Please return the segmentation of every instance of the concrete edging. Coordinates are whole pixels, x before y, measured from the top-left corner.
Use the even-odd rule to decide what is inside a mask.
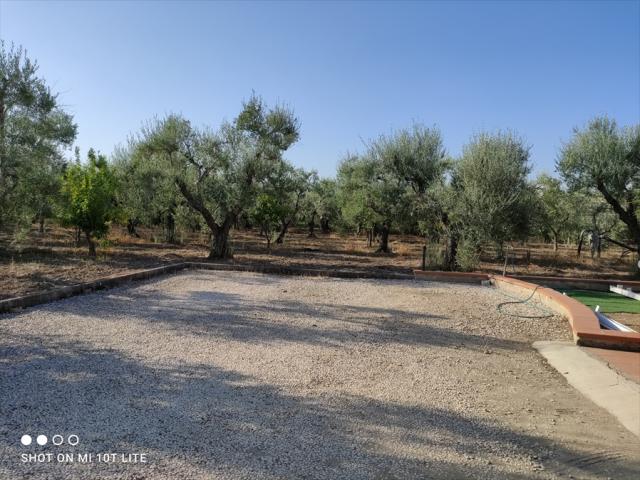
[[[415,277],[427,281],[449,282],[456,283],[479,283],[490,280],[491,276],[488,274],[473,272],[462,272],[440,271],[413,270]]]
[[[561,315],[567,318],[570,324],[575,342],[579,345],[606,348],[635,351],[640,351],[640,333],[605,330],[601,328],[597,317],[591,309],[574,299],[562,294],[554,289],[513,277],[476,273],[413,270],[416,277],[424,280],[463,283],[480,283],[484,281],[490,281],[494,286],[525,296],[534,295],[536,299]],[[640,282],[620,281],[615,280],[612,282],[633,286],[640,285]],[[601,284],[607,281],[606,280],[592,280],[590,284]],[[543,281],[556,278],[552,277],[540,277]],[[588,283],[587,279],[582,279]]]
[[[47,292],[0,300],[0,313],[9,312],[15,309],[24,308],[50,302],[101,289],[110,288],[132,281],[145,279],[190,268],[229,271],[242,271],[263,273],[346,278],[400,279],[418,279],[443,282],[468,283],[480,283],[488,280],[497,287],[528,295],[534,294],[537,299],[568,319],[572,330],[575,342],[580,345],[640,351],[640,333],[611,331],[601,329],[596,315],[585,305],[550,288],[527,282],[516,278],[474,273],[414,270],[413,275],[390,272],[361,272],[350,270],[333,270],[254,264],[234,264],[195,262],[181,262],[121,275],[116,275],[90,282],[64,287]]]
[[[492,276],[491,281],[496,287],[522,294],[528,295],[532,294],[542,303],[567,318],[570,324],[575,342],[579,345],[595,347],[623,349],[624,350],[640,351],[640,333],[605,330],[601,328],[597,317],[591,309],[576,300],[550,288],[527,282],[515,278],[498,276]]]
[[[6,313],[14,310],[51,302],[94,291],[118,286],[136,280],[144,280],[157,276],[175,272],[190,268],[210,270],[255,272],[259,273],[344,278],[394,279],[399,280],[413,279],[414,275],[389,272],[363,272],[344,270],[315,269],[295,267],[286,267],[271,265],[249,264],[235,264],[196,262],[180,262],[131,273],[111,276],[89,282],[59,288],[49,291],[0,300],[0,313]]]

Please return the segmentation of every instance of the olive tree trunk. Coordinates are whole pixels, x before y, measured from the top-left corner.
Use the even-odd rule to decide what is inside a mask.
[[[450,234],[447,238],[447,242],[445,252],[444,265],[445,269],[451,271],[455,271],[457,267],[457,259],[458,239],[455,234]]]
[[[315,233],[315,220],[316,212],[312,212],[310,220],[308,224],[309,230],[308,237],[312,238],[316,236]]]
[[[389,225],[385,222],[382,226],[380,230],[380,239],[379,246],[377,251],[384,253],[389,253],[390,251],[388,243],[390,231]]]
[[[96,246],[94,241],[89,231],[85,231],[85,236],[88,243],[89,253],[90,257],[96,257]]]

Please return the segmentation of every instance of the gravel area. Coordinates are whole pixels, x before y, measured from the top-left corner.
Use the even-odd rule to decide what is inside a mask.
[[[20,313],[0,316],[0,478],[155,479],[349,478],[353,479],[460,478],[640,478],[640,441],[608,414],[575,391],[530,347],[534,340],[570,340],[567,322],[559,317],[519,318],[499,312],[496,305],[511,299],[493,288],[421,282],[290,277],[233,272],[193,271],[32,308]],[[502,312],[544,317],[546,312],[528,305],[505,305]],[[53,453],[51,462],[30,461],[26,454]],[[38,434],[48,435],[49,443],[40,447],[35,440]],[[34,437],[31,446],[20,445],[23,433]],[[79,437],[76,447],[66,444],[71,433]],[[50,444],[56,434],[63,435],[64,445]]]

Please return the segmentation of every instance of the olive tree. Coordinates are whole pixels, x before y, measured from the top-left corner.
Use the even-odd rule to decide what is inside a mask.
[[[557,164],[557,168],[565,181],[572,190],[582,189],[599,193],[619,218],[627,227],[634,245],[630,245],[617,241],[621,245],[640,254],[640,226],[637,210],[640,199],[640,125],[620,129],[615,121],[605,117],[599,117],[590,121],[584,129],[575,129],[573,136],[562,148]]]
[[[296,168],[286,161],[276,163],[268,173],[263,183],[263,189],[277,204],[276,210],[279,216],[279,232],[276,239],[276,243],[281,244],[284,240],[290,226],[296,222],[303,204],[304,199],[308,192],[313,181],[318,175],[314,172],[308,172],[300,168]]]
[[[453,168],[452,185],[456,198],[453,215],[459,226],[458,231],[470,245],[475,244],[478,249],[482,242],[491,242],[495,244],[500,256],[505,240],[522,239],[528,235],[532,222],[531,200],[535,191],[527,179],[531,168],[529,162],[529,148],[520,137],[513,133],[498,132],[494,134],[481,133],[473,137],[463,149],[463,154]]]
[[[319,220],[321,229],[323,233],[329,233],[331,229],[331,224],[339,219],[340,215],[340,210],[338,206],[338,194],[336,180],[327,178],[321,179],[313,175],[310,179],[309,189],[303,200],[302,211],[304,219],[308,228],[308,237],[315,237],[316,219]]]
[[[155,162],[168,177],[176,189],[194,211],[201,215],[212,235],[209,258],[229,258],[233,256],[229,232],[239,216],[253,205],[261,182],[265,179],[269,171],[282,161],[282,155],[299,137],[299,124],[292,112],[283,107],[267,108],[260,98],[253,96],[244,106],[237,118],[232,123],[224,123],[218,131],[194,128],[188,120],[176,115],[171,115],[161,120],[157,120],[144,128],[138,140],[139,153],[148,162]]]
[[[283,206],[274,195],[264,192],[257,194],[255,205],[251,208],[249,213],[251,218],[260,228],[260,235],[265,238],[267,245],[267,250],[271,251],[271,245],[278,230],[279,224],[283,215]]]
[[[363,156],[345,160],[340,167],[338,174],[338,181],[341,186],[343,203],[343,213],[377,228],[380,240],[378,252],[389,252],[388,242],[391,229],[405,224],[412,216],[417,224],[415,206],[422,200],[430,186],[442,179],[447,163],[441,135],[438,129],[414,125],[412,129],[404,129],[387,136],[381,136],[370,143],[367,153]]]
[[[116,148],[111,159],[115,174],[118,180],[117,200],[123,216],[127,224],[128,233],[133,236],[139,236],[135,228],[140,224],[149,225],[162,224],[165,242],[173,244],[176,240],[175,228],[177,211],[182,199],[172,180],[161,167],[160,163],[147,161],[137,148],[135,142],[131,141],[127,146],[120,146]]]
[[[64,112],[58,104],[57,95],[51,92],[43,79],[37,75],[39,65],[29,59],[22,48],[7,44],[0,39],[0,225],[27,215],[41,219],[47,214],[48,200],[44,197],[57,192],[57,185],[62,167],[61,149],[71,145],[76,135],[76,127],[70,115]]]
[[[561,180],[542,173],[535,182],[539,209],[536,220],[542,233],[551,237],[553,241],[554,252],[558,250],[558,244],[561,237],[577,232],[580,233],[580,221],[581,217],[579,204],[584,200],[579,192],[569,193],[563,185]]]

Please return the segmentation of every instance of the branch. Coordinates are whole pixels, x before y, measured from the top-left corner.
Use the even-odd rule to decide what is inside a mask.
[[[602,180],[597,180],[597,188],[602,194],[607,202],[610,204],[614,211],[620,218],[630,229],[637,241],[640,241],[640,227],[638,224],[638,220],[633,213],[633,209],[630,211],[625,210],[618,200],[608,191]]]
[[[214,235],[220,230],[220,226],[216,222],[213,216],[203,203],[200,198],[196,197],[188,188],[185,182],[181,178],[176,178],[175,182],[184,197],[192,208],[201,214]]]
[[[631,251],[635,251],[638,249],[635,247],[633,247],[613,239],[605,235],[604,234],[603,238],[610,242],[627,249]]]

